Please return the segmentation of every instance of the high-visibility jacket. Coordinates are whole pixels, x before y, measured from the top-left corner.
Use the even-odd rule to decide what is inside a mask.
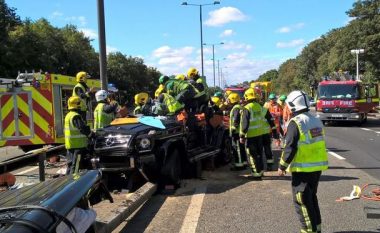
[[[235,104],[237,105],[234,105],[230,112],[229,125],[230,135],[231,137],[234,132],[238,133],[240,131],[240,113],[242,109],[242,106],[239,104]],[[239,122],[235,122],[235,117],[236,117]],[[237,114],[238,112],[238,116],[234,116]]]
[[[105,113],[103,109],[105,105],[105,103],[98,103],[98,104],[94,111],[94,130],[96,130],[100,128],[102,128],[110,124],[114,118],[114,113]]]
[[[80,97],[81,101],[82,101],[81,110],[82,111],[87,111],[87,103],[86,99],[83,99],[79,96],[77,94],[75,91],[76,88],[80,88],[83,92],[84,93],[86,93],[86,89],[81,83],[77,83],[74,87],[73,89],[72,96],[74,96]]]
[[[321,121],[317,118],[313,116],[309,113],[303,113],[292,118],[291,121],[294,121],[297,125],[300,135],[297,147],[297,151],[295,156],[293,160],[290,164],[290,172],[310,172],[326,170],[328,167],[328,160],[325,143],[323,125]]]
[[[78,128],[74,126],[73,121],[74,117],[77,116],[81,117],[79,113],[72,111],[71,111],[65,116],[64,126],[65,144],[65,148],[68,149],[76,149],[83,148],[87,147],[88,143],[88,139],[86,135],[82,134]]]
[[[133,112],[134,115],[141,114],[142,112],[142,106],[138,105],[139,106],[136,106]]]
[[[184,105],[179,102],[172,96],[166,93],[162,93],[162,94],[164,97],[164,102],[169,112],[169,116],[170,115],[177,113],[180,110],[184,108]]]
[[[176,96],[184,90],[191,87],[189,83],[185,81],[172,79],[165,83],[165,86],[168,93],[169,94],[173,96]]]
[[[269,134],[271,133],[271,129],[270,125],[265,117],[268,111],[268,109],[263,107],[262,110],[262,122],[263,120],[262,127],[262,133],[265,134]]]
[[[262,113],[262,109],[261,105],[255,102],[251,102],[244,106],[244,108],[246,108],[250,115],[248,132],[246,133],[246,137],[249,138],[250,138],[262,135],[263,134],[262,127],[263,120]]]

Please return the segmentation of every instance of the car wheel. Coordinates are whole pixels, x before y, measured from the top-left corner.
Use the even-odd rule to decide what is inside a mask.
[[[173,149],[168,156],[168,158],[161,171],[161,174],[163,178],[163,182],[166,184],[171,184],[177,186],[180,184],[182,170],[180,157],[178,149]]]
[[[233,150],[231,138],[226,134],[225,134],[223,138],[223,142],[222,146],[221,150],[222,149],[218,157],[218,161],[224,165],[230,163],[232,160],[233,154]]]

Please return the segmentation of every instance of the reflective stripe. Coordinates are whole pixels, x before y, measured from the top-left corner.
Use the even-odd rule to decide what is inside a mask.
[[[307,172],[322,171],[328,169],[328,162],[325,142],[324,138],[324,134],[323,125],[321,121],[308,113],[303,113],[290,119],[296,123],[298,130],[300,134],[297,151],[295,156],[293,160],[290,165],[290,172]]]
[[[311,167],[326,166],[328,165],[328,162],[327,161],[323,161],[323,162],[306,163],[291,163],[290,167],[291,165],[292,169],[293,167],[306,168]]]
[[[306,227],[307,232],[312,232],[312,227],[309,215],[307,209],[302,200],[302,192],[298,192],[296,195],[296,197],[298,204],[300,204],[302,214],[307,228]]]
[[[65,136],[65,138],[88,138],[84,135],[74,135],[76,136],[72,135],[74,136]]]

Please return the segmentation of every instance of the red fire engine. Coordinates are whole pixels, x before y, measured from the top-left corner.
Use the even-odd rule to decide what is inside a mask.
[[[324,80],[318,84],[316,111],[317,109],[317,115],[323,122],[340,121],[354,121],[360,123],[367,121],[367,114],[375,107],[379,105],[379,93],[377,84],[366,84],[359,80],[344,80],[340,81],[328,80]]]
[[[31,149],[38,145],[64,143],[63,123],[67,110],[67,99],[71,96],[73,88],[76,84],[76,79],[73,77],[55,74],[27,73],[20,73],[16,80],[12,79],[0,79],[0,146],[19,146],[25,150]],[[100,88],[100,80],[88,80],[87,83],[90,87]],[[87,117],[91,123],[93,115],[88,113]],[[91,113],[92,106],[95,102],[89,105]]]

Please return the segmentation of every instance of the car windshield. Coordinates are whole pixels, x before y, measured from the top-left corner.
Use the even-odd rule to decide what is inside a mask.
[[[325,85],[319,86],[318,91],[318,95],[320,99],[349,99],[356,98],[359,96],[358,89],[356,85],[341,85],[338,84],[334,85]]]

